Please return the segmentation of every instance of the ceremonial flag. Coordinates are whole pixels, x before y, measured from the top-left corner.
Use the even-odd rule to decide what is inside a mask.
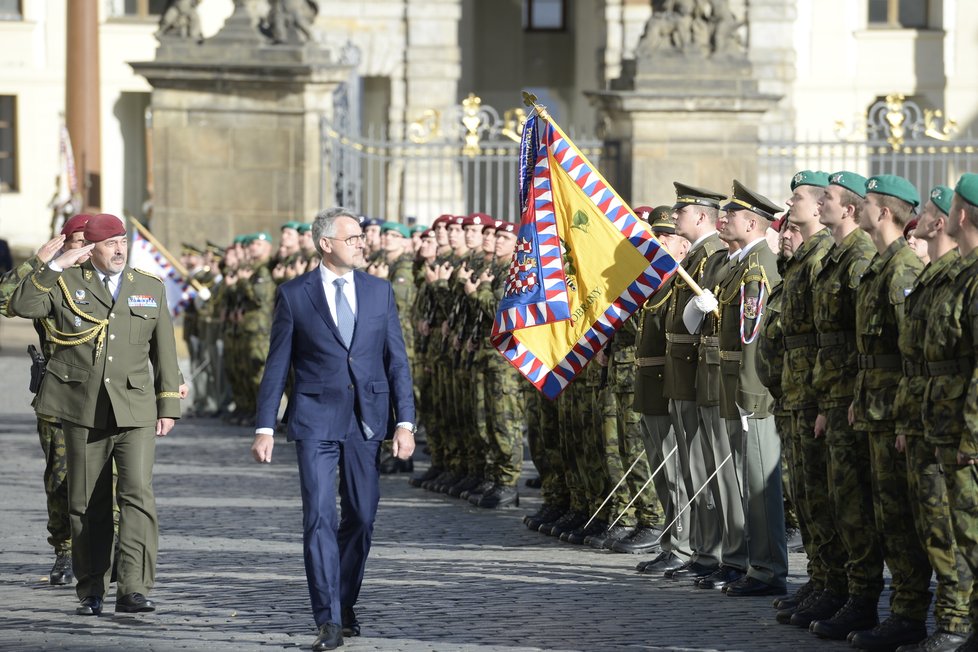
[[[555,399],[618,329],[679,266],[645,226],[540,106],[526,122],[522,136],[520,171],[520,203],[522,214],[517,246],[490,337],[493,344],[546,398]]]
[[[59,162],[56,192],[49,203],[49,208],[54,210],[54,219],[52,225],[52,233],[58,233],[62,227],[65,220],[79,211],[82,205],[70,136],[66,127],[63,122],[60,127],[59,140]]]
[[[130,240],[131,248],[129,259],[130,266],[155,275],[161,279],[165,287],[171,317],[175,317],[183,312],[196,295],[196,291],[191,285],[189,280],[180,274],[171,262],[172,256],[159,243],[155,243],[145,236],[139,226],[133,232]]]

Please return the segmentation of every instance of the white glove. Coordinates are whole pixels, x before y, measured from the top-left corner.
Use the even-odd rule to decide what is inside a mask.
[[[755,413],[751,412],[748,412],[738,405],[737,404],[737,408],[740,415],[740,419],[742,427],[743,432],[747,433],[749,428],[748,419]]]
[[[208,288],[202,287],[198,293],[197,292],[197,296],[203,301],[208,301],[211,297],[211,293]]]
[[[719,304],[714,294],[708,290],[703,290],[702,294],[694,296],[692,302],[698,311],[699,311],[705,315],[712,312],[718,308]]]
[[[690,301],[686,305],[683,312],[683,322],[690,334],[695,334],[699,333],[705,315],[713,311],[718,305],[716,298],[709,290],[704,290],[702,295],[696,296]]]

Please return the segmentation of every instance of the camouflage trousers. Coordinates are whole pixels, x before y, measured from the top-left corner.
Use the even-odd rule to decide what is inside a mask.
[[[439,364],[435,354],[438,345],[436,334],[432,333],[428,343],[428,347],[422,358],[424,374],[421,417],[425,425],[426,441],[430,454],[432,467],[442,469],[446,468],[445,438],[447,437],[447,417],[445,413],[445,390]]]
[[[607,468],[605,464],[599,428],[600,412],[596,397],[598,381],[593,370],[598,365],[592,365],[566,389],[558,400],[561,447],[561,457],[567,471],[567,483],[570,494],[570,505],[572,509],[590,514],[594,512],[602,502],[605,495]],[[606,504],[598,518],[608,520],[609,508]]]
[[[68,505],[67,462],[64,434],[59,423],[38,416],[37,427],[40,443],[45,457],[44,484],[47,502],[47,527],[49,534],[47,541],[58,552],[69,552],[71,548],[71,529]]]
[[[651,471],[642,434],[641,415],[632,409],[634,398],[634,364],[630,364],[616,373],[615,389],[613,393],[615,404],[615,420],[619,445],[618,454],[624,473],[632,467],[620,489],[624,489],[622,508],[630,501],[635,500],[622,519],[631,518],[637,526],[651,527],[660,521],[658,501],[650,479]],[[611,477],[612,481],[617,482],[617,478]]]
[[[528,442],[531,457],[541,480],[541,496],[545,504],[557,507],[569,506],[570,496],[566,481],[566,468],[563,464],[561,453],[557,403],[544,398],[536,388],[526,381],[522,390],[525,403]]]
[[[908,486],[916,530],[936,576],[937,582],[935,598],[935,619],[937,628],[959,634],[968,634],[971,630],[968,611],[972,589],[973,575],[955,541],[944,475],[934,453],[934,447],[921,436],[908,436],[906,452],[908,471]]]
[[[478,362],[470,369],[456,369],[456,378],[465,376],[467,382],[459,383],[460,412],[468,417],[460,419],[461,425],[459,432],[461,443],[462,470],[466,476],[477,478],[487,478],[487,458],[489,450],[489,440],[487,406],[485,390],[486,378],[484,362]]]
[[[926,620],[932,595],[929,589],[932,570],[914,526],[907,479],[907,460],[905,454],[896,451],[894,430],[868,432],[870,444],[871,468],[874,491],[876,522],[883,547],[884,560],[892,575],[891,611],[908,619],[922,622]]]
[[[244,343],[247,363],[247,368],[245,372],[246,382],[243,390],[246,403],[245,410],[247,415],[254,415],[257,410],[257,403],[258,389],[260,384],[269,350],[269,333],[262,331],[248,333]]]
[[[978,575],[978,465],[958,465],[957,460],[957,451],[955,447],[939,447],[938,452],[938,461],[942,469],[947,489],[948,503],[953,525],[955,541],[973,576]],[[972,591],[969,612],[973,632],[978,630],[978,591]]]
[[[522,385],[526,383],[515,369],[501,356],[494,354],[485,359],[484,401],[486,409],[486,423],[488,438],[485,477],[505,486],[516,486],[522,470],[523,454],[523,437],[526,414]]]
[[[826,441],[828,446],[829,492],[831,499],[835,525],[845,550],[848,592],[850,596],[877,600],[883,588],[883,558],[879,533],[876,527],[872,481],[866,470],[866,463],[870,456],[869,442],[864,432],[855,432],[848,422],[848,407],[840,406],[825,409],[826,424]]]
[[[781,441],[782,461],[782,488],[784,500],[785,524],[787,528],[801,528],[794,506],[792,479],[794,459],[794,452],[790,443],[790,439],[787,435],[790,431],[790,417],[777,413],[774,418],[775,427]]]
[[[829,474],[829,448],[826,437],[814,438],[814,426],[818,412],[816,408],[791,410],[791,436],[798,454],[795,468],[801,471],[795,486],[798,499],[796,506],[800,520],[808,524],[809,539],[806,543],[806,552],[809,556],[811,577],[816,584],[839,595],[846,595],[848,583],[846,571],[847,555],[835,516],[834,503],[831,497]],[[870,527],[872,522],[866,522],[863,527]]]

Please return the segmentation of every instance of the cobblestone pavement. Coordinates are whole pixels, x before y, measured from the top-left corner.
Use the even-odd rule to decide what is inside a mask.
[[[0,605],[0,650],[226,650],[309,649],[314,636],[301,552],[301,513],[293,447],[279,442],[272,465],[258,465],[249,460],[250,431],[211,420],[185,419],[158,445],[155,484],[161,530],[157,585],[152,594],[159,611],[146,615],[114,615],[111,595],[101,618],[75,617],[73,589],[47,586],[46,575],[53,558],[46,541],[41,457],[26,389],[27,357],[5,337],[0,359],[0,443]],[[347,640],[344,649],[393,651],[598,650],[843,650],[848,645],[821,641],[804,630],[775,624],[770,598],[738,599],[633,572],[639,558],[572,546],[523,528],[522,515],[539,507],[539,491],[526,490],[519,510],[485,511],[448,497],[409,487],[404,475],[382,477],[382,501],[358,612],[364,636]],[[803,557],[791,555],[793,587],[803,580]]]

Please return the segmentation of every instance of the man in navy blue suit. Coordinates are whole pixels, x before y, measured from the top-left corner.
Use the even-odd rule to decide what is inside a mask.
[[[304,560],[313,613],[319,630],[313,650],[331,650],[343,645],[343,636],[359,636],[359,624],[353,610],[360,589],[379,498],[378,452],[387,432],[393,426],[393,454],[407,460],[413,452],[415,416],[411,375],[391,285],[356,269],[364,265],[364,236],[356,216],[346,209],[336,208],[318,213],[312,227],[313,238],[322,257],[321,266],[279,287],[273,318],[269,353],[259,391],[256,434],[251,451],[257,462],[270,463],[277,415],[290,366],[294,371],[294,390],[290,405],[287,436],[296,446],[303,510]],[[341,512],[338,520],[334,493],[338,473]],[[397,425],[389,423],[393,412]]]

